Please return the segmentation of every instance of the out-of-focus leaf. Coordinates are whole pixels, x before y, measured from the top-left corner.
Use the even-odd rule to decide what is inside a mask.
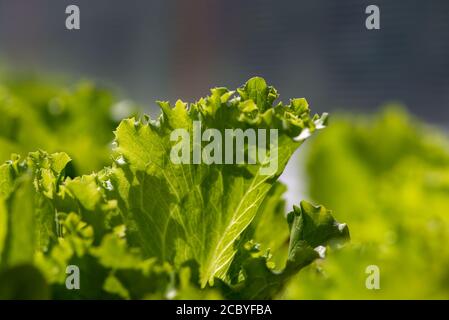
[[[12,152],[19,154],[24,158],[29,152],[39,149],[55,152],[63,150],[75,160],[72,164],[70,175],[89,173],[109,164],[110,143],[113,139],[112,131],[120,119],[116,119],[114,114],[116,106],[120,106],[123,117],[134,115],[137,111],[137,107],[132,103],[119,101],[108,91],[85,81],[71,87],[65,87],[55,82],[50,80],[21,77],[4,81],[0,85],[0,139],[0,163],[9,159]]]
[[[6,270],[0,273],[0,300],[37,300],[48,299],[50,298],[50,294],[48,286],[43,276],[36,268],[31,265],[19,265]]]
[[[339,252],[335,252],[327,259],[303,271],[300,277],[286,290],[285,298],[341,299],[447,299],[449,295],[449,274],[447,267],[449,252],[444,244],[449,240],[449,140],[440,130],[426,125],[396,107],[390,107],[379,113],[371,116],[340,115],[335,117],[328,130],[311,142],[307,162],[311,196],[337,211],[352,228],[352,244]],[[369,265],[378,265],[380,272],[380,290],[368,290],[364,284],[368,275],[365,271]]]

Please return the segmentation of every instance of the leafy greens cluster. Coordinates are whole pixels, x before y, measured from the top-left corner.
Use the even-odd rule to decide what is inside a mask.
[[[353,227],[351,244],[313,267],[301,272],[301,285],[290,285],[286,297],[326,299],[447,299],[449,295],[449,273],[447,267],[449,260],[449,250],[445,244],[449,239],[449,139],[443,131],[425,124],[408,114],[405,109],[396,105],[390,105],[374,115],[359,115],[337,114],[327,132],[310,142],[307,154],[307,170],[310,196],[342,213],[341,217]],[[365,268],[370,265],[378,265],[381,273],[380,290],[365,290],[366,277]]]
[[[19,154],[24,158],[30,152],[40,149],[50,152],[58,152],[62,150],[70,154],[74,161],[69,163],[67,175],[72,176],[89,173],[100,169],[110,163],[110,143],[113,138],[113,131],[121,119],[136,113],[137,107],[131,102],[117,100],[108,90],[95,85],[88,81],[83,81],[73,86],[65,86],[55,80],[44,81],[38,78],[8,75],[8,79],[0,80],[0,156],[0,162],[10,159],[12,153]]]
[[[0,277],[9,281],[0,282],[0,297],[105,298],[213,298],[264,299],[275,298],[294,274],[323,255],[326,246],[332,242],[348,240],[349,234],[347,225],[338,223],[324,207],[302,202],[286,216],[282,195],[285,187],[276,181],[294,152],[311,133],[325,126],[326,115],[311,117],[306,99],[292,99],[288,105],[274,102],[278,97],[276,90],[260,78],[253,78],[235,92],[222,88],[212,89],[210,95],[191,104],[178,101],[173,107],[167,102],[159,102],[162,113],[157,120],[131,118],[121,121],[115,132],[111,165],[89,175],[66,176],[71,160],[66,153],[31,152],[26,158],[15,156],[0,167]],[[181,128],[191,132],[194,121],[201,121],[204,129],[277,129],[279,133],[278,150],[278,169],[270,175],[260,174],[266,163],[221,165],[191,164],[175,164],[170,161],[170,151],[174,143],[169,137],[173,130]],[[65,285],[67,265],[77,265],[81,271],[81,290],[67,290]],[[270,236],[268,220],[285,232]],[[22,273],[27,273],[32,285],[23,285]],[[271,254],[276,249],[286,254]]]

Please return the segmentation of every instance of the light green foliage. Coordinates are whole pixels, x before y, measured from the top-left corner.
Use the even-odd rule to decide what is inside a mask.
[[[326,133],[317,137],[310,146],[308,158],[308,171],[311,196],[337,211],[353,229],[351,246],[330,255],[328,259],[312,267],[299,278],[297,283],[288,288],[286,298],[329,298],[430,299],[449,298],[449,273],[447,267],[449,259],[449,250],[444,244],[449,240],[449,144],[447,138],[436,129],[427,127],[411,117],[399,107],[391,107],[374,116],[337,116]],[[380,290],[367,290],[365,286],[365,268],[369,265],[378,265],[380,269]]]
[[[120,298],[131,299],[154,298],[256,298],[263,299],[274,298],[284,287],[287,281],[301,269],[320,257],[320,249],[335,240],[350,238],[347,227],[336,222],[326,209],[303,202],[286,217],[281,197],[285,188],[276,181],[293,153],[310,134],[325,125],[326,115],[311,117],[306,99],[294,99],[288,104],[273,104],[279,94],[261,78],[253,78],[235,92],[222,88],[211,89],[211,95],[189,105],[179,101],[173,107],[167,102],[159,102],[163,114],[156,120],[131,118],[123,120],[116,129],[112,165],[89,175],[66,177],[72,159],[65,153],[32,152],[25,159],[17,156],[0,167],[0,268],[6,272],[18,264],[31,264],[45,279],[37,292],[46,297],[49,288],[52,298]],[[277,152],[277,171],[267,175],[260,171],[269,164],[263,161],[255,164],[174,164],[170,158],[170,151],[175,142],[169,139],[174,129],[183,129],[192,134],[194,120],[202,122],[202,131],[212,127],[223,133],[225,129],[278,129],[279,143],[266,148],[268,153]],[[66,269],[67,265],[77,265],[81,271],[81,290],[65,289]],[[273,221],[280,233],[270,239],[267,221]],[[279,251],[277,265],[267,252],[259,251],[258,247]],[[68,97],[67,103],[76,104],[87,99],[83,92],[78,98]],[[77,155],[69,153],[77,167]]]
[[[109,92],[86,81],[71,87],[64,87],[54,81],[45,82],[41,79],[13,78],[0,82],[0,148],[0,161],[3,162],[9,159],[12,153],[20,154],[23,158],[31,151],[41,149],[51,152],[66,151],[74,160],[69,169],[68,174],[73,176],[77,174],[88,173],[97,170],[110,163],[110,144],[113,139],[112,131],[118,123],[114,116],[114,111],[120,103]],[[134,114],[137,109],[133,104],[128,105],[127,116]]]

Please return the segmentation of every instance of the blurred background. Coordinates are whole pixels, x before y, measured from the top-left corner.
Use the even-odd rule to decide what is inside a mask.
[[[213,86],[237,87],[254,75],[263,76],[281,92],[283,99],[305,95],[315,111],[331,111],[336,108],[347,110],[373,110],[386,101],[394,100],[406,104],[413,113],[427,120],[449,126],[449,2],[444,0],[375,1],[355,0],[277,1],[195,0],[191,1],[173,0],[94,0],[0,0],[0,64],[16,69],[69,74],[74,77],[88,77],[122,89],[130,97],[148,108],[154,107],[154,100],[173,100],[180,98],[190,101],[202,96]],[[70,4],[79,5],[81,13],[81,30],[71,31],[65,29],[65,7]],[[372,31],[365,29],[365,8],[370,4],[378,5],[381,12],[381,29]]]
[[[283,100],[293,97],[307,97],[313,112],[328,112],[332,113],[330,126],[306,143],[290,162],[282,179],[288,185],[286,210],[302,199],[308,199],[334,210],[336,217],[350,226],[352,243],[301,272],[281,297],[291,299],[375,298],[392,299],[449,298],[449,250],[445,244],[449,239],[449,78],[449,0],[374,1],[352,0],[279,1],[265,0],[246,1],[168,0],[161,1],[127,0],[0,0],[0,161],[6,160],[12,152],[26,153],[40,147],[50,151],[66,151],[74,158],[76,165],[68,175],[92,172],[109,163],[109,151],[112,133],[119,119],[141,108],[153,115],[159,114],[154,100],[177,100],[193,101],[207,94],[209,88],[217,86],[236,88],[255,75],[262,76],[279,91]],[[81,13],[81,30],[70,31],[65,28],[65,8],[70,4],[79,5]],[[368,290],[365,285],[365,267],[376,264],[381,269],[381,290]],[[365,9],[370,3],[380,7],[380,30],[367,30]],[[61,90],[62,83],[72,85],[81,79],[91,79],[101,87],[85,81],[69,90]],[[105,93],[102,88],[110,88],[114,94]],[[38,80],[50,77],[50,84]]]

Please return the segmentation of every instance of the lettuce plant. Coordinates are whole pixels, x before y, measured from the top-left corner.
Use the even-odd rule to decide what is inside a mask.
[[[25,159],[15,156],[0,168],[0,264],[3,276],[12,280],[3,285],[0,281],[0,295],[8,297],[99,298],[212,298],[263,299],[275,298],[292,276],[315,260],[324,257],[325,247],[332,242],[348,240],[349,234],[347,226],[336,221],[327,209],[303,201],[286,215],[282,198],[284,187],[277,180],[295,150],[316,130],[325,126],[327,114],[311,117],[306,99],[292,99],[289,104],[277,103],[278,93],[261,78],[253,78],[235,92],[224,88],[213,88],[209,96],[190,104],[178,100],[173,107],[169,102],[158,102],[162,112],[158,119],[131,118],[121,121],[116,130],[111,165],[89,175],[68,178],[65,172],[72,159],[65,153],[32,152]],[[267,162],[222,164],[205,164],[173,163],[169,157],[175,142],[170,136],[175,129],[183,129],[192,134],[196,120],[201,122],[202,130],[215,129],[224,135],[226,129],[274,129],[278,131],[278,144],[267,146],[266,154],[276,154],[277,168],[266,175]],[[68,265],[79,266],[81,281],[80,290],[66,290],[67,270]],[[36,285],[26,292],[17,289],[24,266],[31,270]],[[269,236],[269,228],[276,225],[282,232]],[[271,227],[266,221],[275,221]]]
[[[41,149],[51,152],[65,151],[75,160],[69,164],[67,174],[73,176],[99,170],[110,163],[109,146],[113,138],[113,130],[122,118],[135,113],[136,107],[131,103],[126,101],[120,101],[108,91],[87,81],[80,82],[72,86],[65,87],[52,81],[44,81],[40,79],[11,77],[8,81],[0,81],[0,111],[2,115],[0,119],[0,162],[10,159],[12,153],[20,154],[23,158],[30,152]]]
[[[372,115],[354,115],[342,114],[336,115],[326,134],[320,135],[310,142],[306,160],[310,196],[335,209],[353,228],[351,244],[323,261],[301,272],[301,283],[289,286],[287,298],[345,299],[447,299],[449,295],[449,249],[444,245],[449,239],[449,141],[447,134],[418,120],[396,105],[391,105]],[[366,267],[374,264],[380,268],[380,290],[369,290],[365,287]]]

